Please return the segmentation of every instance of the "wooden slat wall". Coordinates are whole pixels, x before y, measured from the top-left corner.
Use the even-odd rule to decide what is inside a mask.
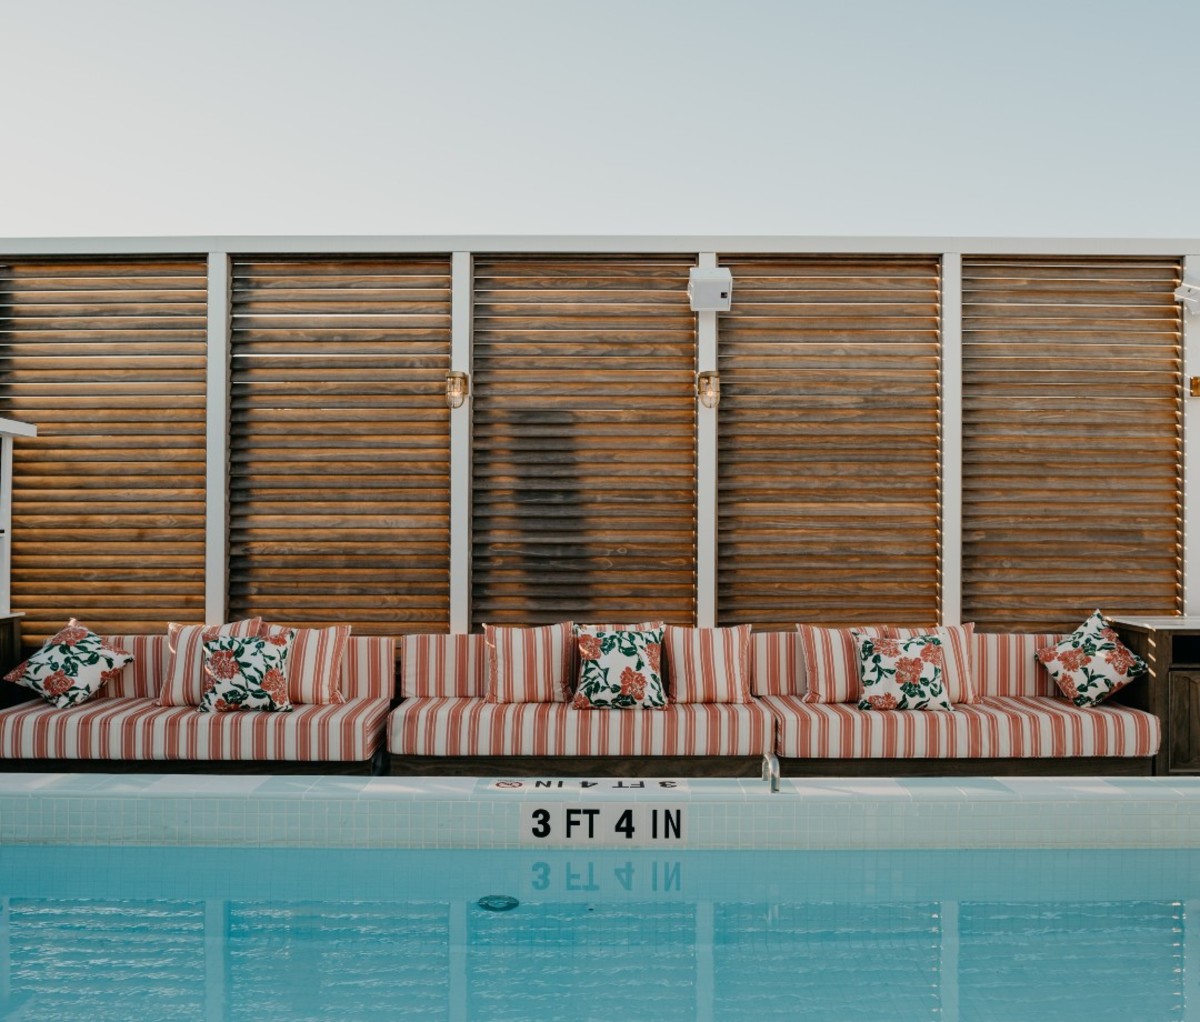
[[[13,609],[24,612],[25,643],[40,642],[73,615],[104,634],[164,630],[168,621],[201,619],[204,610],[205,384],[206,263],[202,258],[85,258],[21,259],[0,264],[0,415],[36,423],[39,437],[19,440],[14,448]]]
[[[445,403],[445,374],[450,366],[450,262],[447,256],[325,257],[249,257],[234,260],[231,365],[230,482],[230,607],[232,616],[259,615],[274,621],[320,625],[349,622],[360,635],[449,630],[449,412]]]
[[[1176,614],[1182,608],[1181,522],[1181,315],[1172,293],[1182,277],[1179,261],[1141,258],[1032,258],[964,257],[963,614],[986,630],[1056,631],[1073,628],[1098,605],[1107,613]]]
[[[695,320],[686,296],[689,256],[483,256],[475,261],[473,540],[473,622],[532,624],[560,620],[601,621],[652,618],[691,624],[695,613]]]
[[[798,621],[839,625],[876,622],[932,624],[940,617],[939,263],[934,257],[873,256],[835,257],[728,255],[718,260],[734,272],[733,309],[719,320],[719,364],[722,388],[719,417],[718,617],[723,625],[747,622],[766,628],[788,628]]]

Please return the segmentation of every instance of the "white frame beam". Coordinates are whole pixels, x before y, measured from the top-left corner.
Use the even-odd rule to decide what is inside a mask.
[[[579,235],[520,235],[316,236],[222,236],[59,238],[0,238],[0,255],[196,254],[208,252],[271,253],[275,254],[452,252],[493,253],[522,252],[549,253],[629,253],[732,252],[828,254],[942,254],[946,252],[1009,255],[1139,255],[1175,257],[1200,251],[1200,238],[957,237],[953,236],[856,237],[752,235]]]
[[[1183,614],[1191,616],[1200,614],[1200,443],[1187,438],[1200,435],[1200,397],[1191,397],[1190,381],[1193,376],[1200,376],[1200,313],[1190,313],[1185,308],[1182,312],[1183,355],[1182,380],[1182,493],[1183,515],[1182,528]],[[1200,253],[1184,256],[1183,268],[1185,279],[1200,278]]]
[[[940,544],[940,615],[942,624],[959,624],[962,612],[962,271],[961,253],[943,253],[941,261],[941,398],[940,415],[941,437],[940,494],[941,531]]]
[[[471,631],[471,510],[472,449],[473,367],[473,255],[469,252],[457,251],[452,254],[451,335],[450,369],[468,374],[469,394],[461,407],[450,411],[450,631],[454,635]]]
[[[718,466],[717,443],[717,408],[706,408],[693,394],[696,416],[696,625],[702,628],[715,627],[717,594],[717,472]],[[717,370],[718,337],[717,312],[696,312],[697,330],[696,373]],[[697,264],[703,270],[717,267],[716,252],[699,252]]]
[[[228,462],[231,301],[231,283],[230,260],[227,252],[219,251],[208,254],[207,300],[206,429],[205,622],[218,623],[228,620]]]

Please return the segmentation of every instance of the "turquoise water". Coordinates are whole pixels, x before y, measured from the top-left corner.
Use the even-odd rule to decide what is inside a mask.
[[[23,1020],[232,1019],[277,1020],[474,1019],[537,1020],[807,1019],[826,1020],[1163,1020],[1188,1018],[1187,995],[1200,950],[1187,948],[1200,906],[1200,853],[1187,851],[806,852],[550,853],[478,851],[430,852],[287,849],[15,847],[0,848],[0,1018]],[[497,893],[520,901],[510,912],[484,911],[476,902]]]

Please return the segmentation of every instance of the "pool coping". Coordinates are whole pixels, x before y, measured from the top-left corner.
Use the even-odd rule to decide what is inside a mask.
[[[380,777],[237,775],[11,773],[0,777],[0,843],[4,844],[459,849],[669,847],[695,849],[1030,848],[1200,848],[1200,778],[784,778],[777,793],[764,781],[741,779],[652,779]]]

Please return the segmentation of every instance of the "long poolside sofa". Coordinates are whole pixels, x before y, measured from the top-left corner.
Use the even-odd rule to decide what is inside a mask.
[[[1087,773],[1150,774],[1162,738],[1160,721],[1133,703],[1146,698],[1140,681],[1098,707],[1080,708],[1062,697],[1035,658],[1036,649],[1061,637],[1023,634],[973,635],[973,675],[982,701],[949,712],[865,711],[852,704],[805,703],[805,667],[796,632],[753,634],[750,702],[670,704],[665,709],[634,711],[577,709],[567,702],[489,703],[486,699],[486,661],[483,635],[411,635],[402,640],[400,703],[387,718],[391,773],[554,772],[609,769],[619,773],[754,773],[764,755],[777,755],[784,774],[1017,773]]]
[[[669,776],[673,774],[756,775],[766,759],[779,758],[784,775],[1072,773],[1150,773],[1162,739],[1160,721],[1145,710],[1145,681],[1137,682],[1100,706],[1080,709],[1062,697],[1035,658],[1035,650],[1059,637],[1042,635],[973,635],[973,676],[982,700],[947,712],[859,710],[854,703],[806,703],[805,665],[796,632],[755,633],[750,661],[751,697],[743,703],[669,703],[664,709],[628,710],[577,709],[568,702],[488,703],[484,635],[409,635],[401,640],[399,703],[395,699],[395,640],[354,636],[348,645],[339,683],[346,703],[296,706],[290,713],[201,713],[193,707],[155,705],[170,657],[167,636],[114,636],[111,641],[135,654],[135,662],[84,704],[60,710],[35,697],[0,711],[0,768],[106,769],[116,763],[162,769],[298,770],[427,773]]]
[[[61,710],[28,693],[28,700],[0,711],[0,762],[11,769],[110,767],[116,762],[180,769],[189,765],[209,769],[219,762],[223,768],[254,772],[310,768],[324,772],[383,771],[383,729],[394,695],[395,639],[379,637],[350,637],[342,664],[339,686],[345,703],[295,706],[290,712],[202,713],[192,706],[157,706],[155,701],[171,660],[166,634],[109,637],[109,642],[134,654],[134,661],[90,700]]]

